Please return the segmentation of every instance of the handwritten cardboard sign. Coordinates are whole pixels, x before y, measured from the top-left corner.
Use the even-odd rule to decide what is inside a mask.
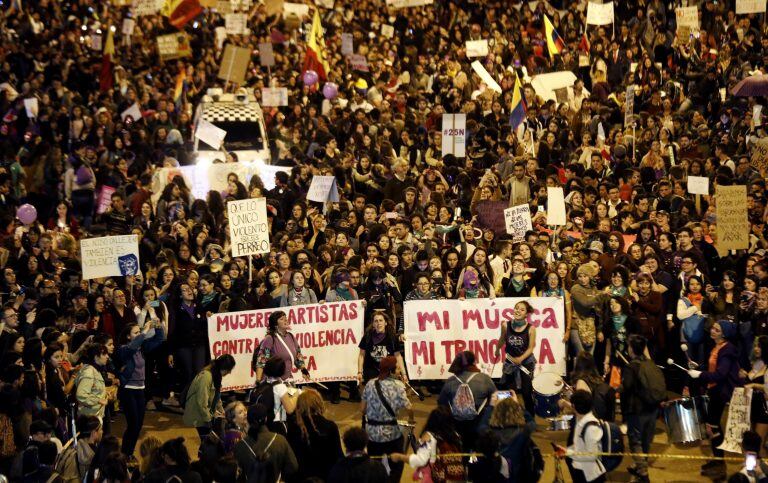
[[[229,201],[227,204],[232,256],[237,257],[266,253],[270,252],[269,225],[267,217],[266,197]]]
[[[175,33],[156,37],[158,52],[162,61],[172,60],[178,58],[191,57],[192,53],[191,46],[187,34],[183,32],[179,32]]]
[[[744,185],[734,186],[716,186],[716,207],[717,223],[716,227],[717,239],[716,247],[721,253],[730,250],[749,249],[750,224],[748,220],[747,207],[747,191]]]
[[[227,44],[223,55],[219,72],[217,78],[237,84],[244,84],[247,70],[250,63],[251,57],[250,49]]]
[[[288,89],[284,87],[278,87],[274,88],[262,88],[262,105],[268,107],[279,107],[288,105]]]
[[[690,194],[709,195],[709,178],[705,177],[693,176],[688,176],[687,183],[688,191]]]
[[[519,242],[524,241],[526,232],[527,232],[533,229],[529,204],[523,204],[517,206],[511,207],[504,210],[504,215],[507,234],[513,235],[513,242]]]
[[[467,58],[484,57],[488,55],[489,50],[488,39],[484,39],[482,40],[476,40],[466,41],[465,46]]]
[[[466,156],[466,114],[443,114],[442,119],[442,155],[451,154],[457,157],[461,158]]]

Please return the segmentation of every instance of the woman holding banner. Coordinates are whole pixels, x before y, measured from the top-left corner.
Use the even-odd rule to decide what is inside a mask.
[[[362,387],[379,374],[380,361],[385,357],[394,356],[397,361],[397,366],[404,379],[406,372],[400,348],[400,343],[394,329],[394,325],[386,312],[378,311],[373,315],[373,319],[358,346],[360,350],[357,365],[358,369],[357,378],[358,382]]]
[[[305,367],[305,362],[298,342],[290,332],[290,323],[286,313],[282,311],[275,311],[270,314],[269,319],[267,333],[260,343],[259,348],[254,354],[252,363],[256,376],[256,382],[262,381],[265,363],[272,357],[279,357],[285,361],[285,369],[281,379],[283,380],[292,379],[292,368],[295,367],[301,371],[305,379],[309,380],[309,373]]]
[[[535,370],[536,360],[533,354],[536,343],[536,329],[528,323],[527,317],[534,310],[527,301],[521,301],[514,306],[513,320],[502,324],[500,336],[497,347],[497,360],[500,347],[504,347],[503,375],[499,386],[504,389],[514,389],[518,394],[522,394],[526,409],[530,414],[534,414],[534,406],[532,394],[532,376]]]

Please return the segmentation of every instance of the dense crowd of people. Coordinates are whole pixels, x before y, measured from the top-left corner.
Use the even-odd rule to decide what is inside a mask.
[[[736,386],[752,391],[752,429],[743,440],[759,458],[768,433],[768,240],[765,160],[753,152],[766,136],[760,98],[730,94],[736,82],[768,68],[768,32],[763,14],[737,15],[734,0],[686,2],[698,6],[700,29],[677,29],[675,9],[681,1],[614,2],[614,24],[586,25],[586,2],[447,1],[397,9],[390,2],[336,0],[331,8],[312,5],[302,20],[273,10],[273,2],[230,2],[247,14],[249,34],[220,37],[227,1],[210,5],[173,27],[166,13],[134,17],[129,2],[88,0],[0,2],[0,472],[13,481],[399,481],[406,464],[418,471],[423,481],[534,481],[541,466],[530,434],[536,429],[531,375],[535,368],[535,328],[528,323],[529,303],[515,305],[514,317],[501,325],[497,350],[503,355],[503,379],[495,381],[478,369],[474,353],[458,353],[446,381],[426,382],[419,390],[437,395],[437,406],[405,451],[410,432],[398,423],[398,413],[412,411],[403,348],[403,302],[501,297],[561,297],[567,323],[562,336],[569,356],[566,380],[574,389],[560,409],[575,415],[568,448],[557,448],[574,481],[603,481],[612,467],[594,454],[612,428],[605,421],[624,421],[633,453],[648,452],[660,410],[669,394],[708,397],[706,420],[713,456],[721,456],[724,428],[720,424]],[[158,192],[151,191],[159,168],[195,164],[193,111],[209,88],[226,87],[217,76],[225,44],[247,47],[253,52],[243,88],[260,100],[263,86],[288,88],[288,107],[263,107],[272,163],[286,168],[272,179],[227,177],[227,189],[195,198],[181,175]],[[325,394],[295,386],[292,377],[311,378],[284,312],[273,311],[268,332],[253,359],[254,387],[244,402],[222,392],[222,378],[234,370],[233,356],[210,357],[206,317],[216,313],[323,302],[365,300],[365,333],[357,362],[358,384],[329,383]],[[137,234],[141,269],[135,275],[83,280],[79,240],[93,236]],[[715,195],[691,195],[688,176],[706,176],[712,194],[716,186],[746,185],[749,248],[723,251],[716,239]],[[227,202],[265,196],[268,206],[271,253],[253,258],[232,258],[227,220]],[[197,429],[202,447],[193,461],[182,438],[165,441],[141,432],[146,409],[183,411],[183,424]],[[521,242],[483,222],[486,203],[530,204],[533,228]],[[319,83],[304,84],[303,67],[314,10],[319,9],[326,65]],[[324,418],[324,399],[338,404],[344,389],[349,400],[363,402],[364,428],[353,427],[341,435],[335,422]],[[442,114],[466,113],[466,157],[442,153]],[[161,61],[155,38],[181,29],[190,37],[191,57]],[[305,200],[313,175],[335,175],[339,202],[318,203]],[[477,59],[502,88],[500,94],[478,76],[466,54],[466,40],[488,40],[489,54]],[[547,222],[548,188],[562,187],[565,193],[566,225],[550,226]],[[536,74],[571,71],[577,79],[554,94],[534,87]],[[342,54],[342,33],[352,34],[353,52],[366,58],[367,69]],[[630,468],[635,481],[648,481],[648,462],[638,456]],[[512,125],[517,79],[521,81],[524,118]],[[733,481],[765,479],[762,462],[742,472]],[[275,65],[259,65],[259,43],[272,43]],[[715,459],[702,467],[702,475],[725,476],[725,462]],[[238,162],[236,153],[222,152],[217,164]],[[625,112],[627,87],[635,89],[632,112]],[[142,115],[135,119],[120,114],[137,103]],[[455,455],[473,450],[481,456],[471,462]],[[544,22],[551,21],[559,42],[552,42]],[[114,433],[113,421],[123,417],[123,435]],[[104,186],[115,190],[101,207]],[[123,21],[136,20],[128,36]],[[114,40],[115,54],[102,50]]]

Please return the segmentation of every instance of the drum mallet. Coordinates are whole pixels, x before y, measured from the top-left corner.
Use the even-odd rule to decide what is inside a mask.
[[[699,367],[699,364],[692,360],[688,354],[688,348],[687,344],[683,343],[682,345],[681,343],[681,349],[685,355],[687,359],[688,363],[691,368],[695,369]]]
[[[615,353],[623,360],[625,364],[629,365],[629,361],[627,359],[623,354],[622,352],[618,351]]]
[[[420,392],[415,389],[407,382],[403,381],[403,382],[409,390],[410,389],[419,399],[419,400],[423,402],[425,398]]]
[[[679,365],[672,360],[674,359],[668,358],[667,361],[668,365],[674,366],[687,373],[688,371],[689,370]]]

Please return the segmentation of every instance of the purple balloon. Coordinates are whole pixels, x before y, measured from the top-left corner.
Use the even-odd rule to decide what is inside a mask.
[[[30,204],[22,204],[17,210],[16,214],[18,219],[25,225],[29,225],[35,222],[37,218],[37,212],[35,207]]]
[[[327,82],[323,87],[322,91],[325,98],[329,100],[332,100],[336,98],[338,94],[338,85],[332,82]]]
[[[305,85],[310,86],[311,86],[317,83],[319,78],[317,72],[313,70],[309,70],[303,73],[303,81]]]

